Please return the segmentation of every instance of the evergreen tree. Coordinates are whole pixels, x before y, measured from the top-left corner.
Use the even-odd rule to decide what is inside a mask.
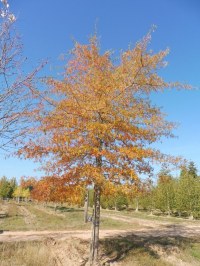
[[[191,161],[188,166],[188,174],[194,177],[195,179],[198,175],[197,174],[197,169],[193,161]]]

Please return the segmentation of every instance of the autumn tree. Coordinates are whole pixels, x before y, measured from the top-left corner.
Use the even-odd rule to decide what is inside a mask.
[[[58,202],[59,203],[68,203],[69,205],[73,204],[77,204],[80,205],[83,201],[83,196],[85,191],[83,187],[76,185],[70,185],[66,182],[64,178],[57,177],[53,176],[46,176],[37,181],[35,181],[30,192],[31,192],[31,198],[40,202],[54,202],[56,207]],[[28,179],[26,182],[27,183]]]
[[[135,211],[138,212],[139,210],[139,205],[141,198],[143,198],[145,194],[146,196],[146,191],[148,190],[149,184],[148,180],[143,180],[143,181],[138,178],[139,179],[135,179],[133,183],[125,184],[124,185],[125,192],[130,204],[131,204],[135,207]]]
[[[107,182],[109,181],[105,182],[102,188],[101,203],[101,207],[104,208],[112,209],[113,208],[116,210],[118,210],[125,206],[127,207],[128,205],[128,199],[126,194],[126,190],[120,185],[122,184],[114,184],[111,182]]]
[[[27,201],[30,197],[30,190],[28,188],[24,188],[20,186],[17,186],[14,191],[13,193],[13,197],[14,197],[16,198],[18,203],[20,202],[20,199],[26,200]]]
[[[169,50],[161,51],[155,54],[147,48],[152,33],[148,33],[136,46],[125,51],[120,54],[120,59],[114,61],[112,52],[108,51],[102,54],[101,53],[97,37],[95,36],[90,39],[89,44],[84,45],[76,43],[71,53],[71,57],[66,65],[63,80],[57,80],[50,78],[46,80],[48,101],[43,98],[38,108],[30,116],[35,118],[36,123],[32,129],[33,135],[32,139],[24,144],[24,148],[19,150],[19,155],[23,155],[27,158],[34,158],[47,163],[46,168],[47,172],[61,176],[71,185],[77,184],[94,185],[94,209],[90,261],[91,266],[98,258],[99,232],[100,214],[100,199],[102,187],[107,180],[112,183],[122,184],[133,181],[141,174],[149,174],[152,170],[152,163],[167,161],[176,162],[171,157],[163,154],[151,145],[164,137],[173,137],[171,131],[174,127],[173,123],[168,122],[160,109],[151,103],[150,96],[151,92],[159,92],[171,87],[182,86],[177,83],[166,83],[158,74],[159,69],[166,65],[164,59]]]
[[[20,179],[20,186],[25,189],[29,189],[29,191],[32,191],[34,188],[37,182],[37,180],[33,177],[26,177],[22,176]]]

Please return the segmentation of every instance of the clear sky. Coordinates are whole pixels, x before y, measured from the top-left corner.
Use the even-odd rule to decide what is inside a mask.
[[[150,48],[156,52],[162,49],[170,47],[170,54],[167,58],[169,65],[162,72],[162,76],[169,81],[179,81],[187,83],[200,88],[200,0],[194,0],[83,0],[75,0],[71,1],[65,0],[10,0],[10,6],[12,11],[19,18],[16,25],[18,31],[21,35],[24,46],[24,55],[28,57],[29,64],[26,68],[26,70],[33,68],[43,59],[49,58],[49,64],[45,69],[45,73],[55,75],[62,72],[61,63],[59,60],[59,55],[68,53],[66,52],[73,47],[73,38],[82,43],[86,43],[90,35],[94,33],[96,24],[98,34],[101,39],[101,47],[102,51],[111,49],[117,52],[122,49],[125,50],[129,44],[133,44],[140,39],[146,34],[153,24],[157,25],[157,29],[154,33]],[[166,140],[157,146],[164,152],[174,155],[181,155],[189,160],[193,160],[200,170],[200,110],[200,93],[199,89],[191,91],[171,91],[161,94],[153,95],[152,100],[158,105],[163,107],[163,111],[168,114],[168,119],[180,123],[179,128],[174,132],[179,138],[171,140]],[[32,171],[36,167],[33,162],[14,159],[3,159],[3,153],[0,162],[0,175],[13,176],[19,177],[23,175],[30,175],[39,176],[41,173]]]

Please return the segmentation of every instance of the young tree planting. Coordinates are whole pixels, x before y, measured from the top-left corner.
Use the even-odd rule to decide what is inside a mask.
[[[200,184],[199,179],[197,175],[197,169],[195,172],[191,171],[191,167],[188,167],[188,169],[185,167],[186,168],[182,169],[181,174],[176,186],[176,208],[180,215],[185,212],[188,216],[189,215],[192,220],[194,217],[199,215],[200,206],[199,201],[200,203],[200,198],[199,194],[200,190]],[[191,164],[188,165],[191,166]]]
[[[148,185],[148,180],[142,181],[139,178],[138,180],[136,179],[133,184],[128,184],[124,186],[125,188],[126,195],[128,199],[130,204],[135,207],[135,211],[137,212],[139,211],[139,207],[140,201],[146,194],[146,192],[148,189],[149,183]]]
[[[163,154],[150,145],[161,140],[162,137],[172,137],[171,131],[175,125],[165,120],[165,116],[160,109],[151,103],[149,95],[153,92],[159,92],[169,88],[182,85],[175,83],[166,83],[158,74],[159,69],[166,65],[164,59],[169,50],[161,51],[155,54],[147,49],[151,36],[150,32],[136,46],[125,51],[120,54],[120,59],[114,60],[112,52],[108,51],[101,53],[97,37],[95,36],[90,39],[89,44],[84,45],[76,43],[71,53],[71,57],[66,65],[63,80],[57,80],[49,78],[46,82],[47,86],[48,102],[43,98],[37,109],[29,115],[37,122],[32,130],[33,138],[24,144],[23,148],[19,150],[19,155],[23,155],[27,158],[33,158],[47,162],[46,167],[47,172],[61,176],[67,184],[73,185],[77,184],[92,185],[94,189],[94,207],[90,262],[90,266],[98,261],[99,232],[100,216],[100,200],[102,188],[107,181],[116,184],[134,183],[139,174],[149,174],[152,170],[152,163],[167,161],[176,163],[177,159]]]
[[[167,212],[170,217],[171,214],[173,209],[174,211],[175,207],[175,181],[168,170],[166,169],[161,169],[161,170],[158,175],[158,183],[156,188],[154,192],[156,208],[157,208],[164,212]]]

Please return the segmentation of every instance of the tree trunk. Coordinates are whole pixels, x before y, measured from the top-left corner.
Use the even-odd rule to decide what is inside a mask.
[[[119,210],[118,209],[117,206],[117,202],[115,200],[115,211]]]
[[[136,198],[136,205],[135,212],[138,212],[139,210],[139,200],[140,199]]]
[[[172,216],[171,215],[171,211],[169,198],[169,194],[167,191],[167,207],[168,211],[167,209],[168,217]]]
[[[90,266],[99,265],[98,256],[99,238],[99,234],[100,214],[100,200],[101,188],[99,184],[95,182],[94,187],[94,207],[92,221],[92,234],[90,248],[90,256],[89,260]],[[102,155],[98,155],[100,156],[96,157],[96,165],[101,171],[102,169]],[[99,151],[102,151],[103,143],[103,142],[101,139],[97,138],[99,142]],[[102,120],[100,116],[100,120]]]
[[[150,216],[153,216],[153,210],[150,211]]]
[[[92,235],[90,249],[90,266],[94,265],[98,265],[98,255],[99,237],[99,232],[100,214],[100,190],[99,186],[95,185],[94,190],[94,211],[92,221]]]
[[[190,213],[189,220],[194,220],[194,218],[193,213]]]
[[[169,205],[167,207],[168,209],[167,214],[168,212],[168,217],[172,216],[171,215],[171,211],[169,202],[169,200],[167,205]]]
[[[88,221],[88,213],[89,199],[89,190],[87,190],[87,192],[85,196],[84,211],[84,222],[87,223]]]

